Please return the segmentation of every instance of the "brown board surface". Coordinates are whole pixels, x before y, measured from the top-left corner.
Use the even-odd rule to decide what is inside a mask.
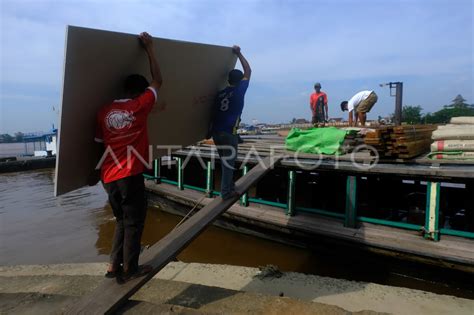
[[[126,76],[135,73],[143,75],[151,81],[148,59],[135,34],[126,34],[78,27],[68,26],[67,31],[61,111],[56,169],[55,195],[60,195],[87,185],[87,179],[96,164],[97,147],[94,142],[96,114],[100,107],[116,99],[122,98],[122,83]],[[148,119],[149,140],[154,149],[154,159],[167,151],[156,149],[161,145],[188,145],[204,138],[207,131],[213,100],[217,92],[225,86],[228,72],[235,66],[236,58],[230,47],[226,47],[164,39],[154,37],[155,53],[160,65],[163,79],[163,85],[158,93],[158,104],[166,104],[166,111],[158,112],[155,107]]]

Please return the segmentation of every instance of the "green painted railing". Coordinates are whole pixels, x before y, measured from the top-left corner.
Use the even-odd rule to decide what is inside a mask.
[[[242,196],[240,200],[241,205],[245,207],[248,207],[249,205],[249,197],[248,192],[245,192]],[[245,176],[247,174],[248,170],[248,166],[246,165],[245,165],[242,170],[242,176]]]
[[[456,230],[441,228],[440,231],[441,234],[456,236],[458,236],[468,238],[473,238],[474,240],[474,232],[470,232],[466,231]]]
[[[345,217],[345,215],[341,213],[338,213],[324,210],[311,208],[301,207],[295,207],[296,211],[306,212],[318,214],[322,215],[336,218],[340,219],[344,219]]]
[[[420,225],[413,224],[402,222],[393,221],[381,219],[366,217],[361,216],[357,216],[356,219],[361,222],[373,223],[374,224],[384,225],[401,228],[420,231],[423,227]]]
[[[287,202],[286,213],[289,217],[295,214],[295,201],[296,181],[296,172],[293,170],[289,170],[288,173],[288,183],[287,198]]]
[[[255,203],[260,204],[267,205],[280,208],[286,209],[287,205],[284,203],[275,202],[271,201],[264,200],[260,198],[249,198],[249,201]]]
[[[355,204],[351,202],[348,206],[346,202],[346,213],[340,213],[319,209],[294,206],[294,200],[289,200],[285,203],[270,201],[259,198],[247,198],[245,205],[249,202],[285,209],[287,214],[292,215],[298,212],[304,212],[317,214],[344,220],[347,224],[348,220],[347,215],[349,214],[353,215],[352,220],[355,222],[364,222],[417,231],[421,231],[424,226],[409,223],[393,221],[362,216],[355,216]],[[210,194],[214,196],[219,196],[220,192],[210,189],[210,178],[213,173],[208,171],[206,175],[206,188],[189,185],[183,183],[183,172],[182,163],[178,157],[178,182],[164,178],[157,178],[156,174],[160,174],[159,170],[154,170],[155,176],[144,174],[145,178],[169,184],[174,185],[181,189],[186,188]],[[431,215],[436,216],[430,220],[439,222],[439,182],[436,190],[431,188],[428,181],[427,199],[428,203],[427,205],[425,229],[429,224],[428,216],[430,207],[438,211],[431,211]],[[456,230],[441,228],[433,234],[432,239],[438,242],[440,234],[469,238],[474,239],[474,232]],[[354,202],[356,199],[356,190],[355,177],[348,176],[346,191],[346,199],[349,195]],[[289,190],[288,198],[294,198],[295,174],[289,172]],[[437,204],[435,208],[429,201],[432,191],[436,191],[436,198],[432,198]],[[161,164],[155,163],[156,166]],[[292,211],[288,211],[290,208]]]

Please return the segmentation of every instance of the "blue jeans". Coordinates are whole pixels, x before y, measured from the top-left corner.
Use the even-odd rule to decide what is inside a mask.
[[[237,135],[232,134],[227,132],[213,132],[213,139],[215,144],[216,144],[221,161],[222,174],[221,181],[221,195],[224,199],[229,196],[230,193],[234,191],[235,185],[234,187],[233,174],[236,157],[237,157],[238,139]]]

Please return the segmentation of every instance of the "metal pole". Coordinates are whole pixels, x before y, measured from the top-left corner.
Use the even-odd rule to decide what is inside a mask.
[[[182,158],[180,157],[176,157],[177,162],[178,182],[178,188],[179,190],[183,190],[184,189],[183,182],[183,175]]]
[[[440,182],[427,182],[427,195],[425,215],[425,232],[424,237],[435,241],[439,241],[439,210],[440,188]]]
[[[396,87],[396,91],[395,110],[395,125],[401,125],[402,119],[402,107],[403,87],[403,83],[401,82],[397,82],[395,83]]]
[[[355,176],[348,176],[346,184],[346,199],[345,214],[344,227],[356,228],[356,197],[357,185],[357,181]]]
[[[213,188],[214,178],[214,174],[211,161],[207,161],[206,178],[206,197],[211,198],[213,197]]]
[[[295,196],[296,172],[293,170],[289,170],[288,173],[288,187],[287,200],[287,204],[286,215],[293,216],[295,211]]]
[[[245,192],[242,196],[240,201],[242,206],[244,207],[248,207],[249,203],[249,201],[248,192]],[[248,170],[248,166],[246,165],[245,165],[242,170],[242,176],[245,176],[247,174]]]
[[[160,157],[154,160],[154,180],[155,184],[157,184],[161,183],[161,157]]]

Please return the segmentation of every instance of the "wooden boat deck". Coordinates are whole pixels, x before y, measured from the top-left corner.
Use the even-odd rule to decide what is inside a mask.
[[[350,153],[337,156],[302,153],[296,153],[285,149],[283,138],[275,137],[261,139],[245,139],[245,143],[239,144],[237,161],[254,163],[258,161],[257,156],[261,158],[274,154],[285,154],[285,159],[280,162],[280,166],[300,169],[304,168],[323,171],[327,170],[344,172],[351,174],[410,176],[426,180],[433,179],[442,179],[446,181],[455,180],[474,180],[474,161],[449,161],[433,160],[423,157],[406,160],[396,159],[380,159],[374,164],[376,157],[370,155],[369,151],[362,151],[354,154]],[[190,156],[208,159],[219,159],[216,146],[203,142],[173,152],[173,155],[185,157]]]
[[[473,241],[464,238],[444,235],[438,243],[424,239],[419,232],[366,223],[360,223],[357,228],[345,228],[340,220],[330,218],[314,214],[299,213],[294,216],[287,216],[283,210],[263,205],[252,205],[245,207],[235,204],[224,214],[227,218],[250,223],[254,225],[287,233],[299,232],[308,235],[320,235],[357,244],[371,248],[378,249],[415,257],[419,260],[438,264],[453,265],[460,269],[474,272],[474,250]],[[146,181],[146,186],[148,191],[162,198],[192,208],[200,199],[202,207],[208,204],[214,199],[210,198],[204,198],[202,193],[191,190],[179,190],[174,186],[162,183],[157,185],[152,181]]]

